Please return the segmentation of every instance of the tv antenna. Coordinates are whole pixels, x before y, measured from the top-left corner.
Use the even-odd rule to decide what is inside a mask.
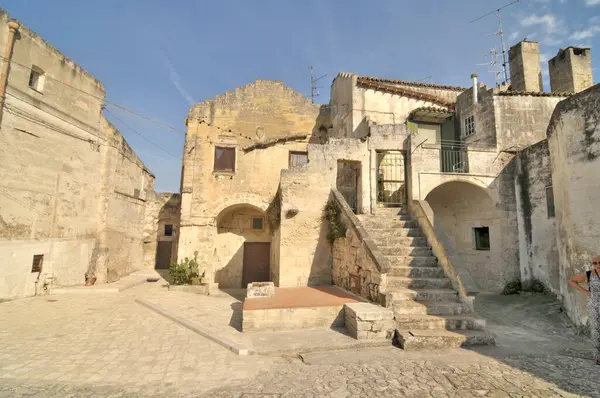
[[[311,100],[314,105],[315,96],[319,96],[318,88],[323,88],[323,86],[317,86],[317,82],[326,76],[326,74],[321,76],[322,77],[316,78],[314,76],[313,67],[309,65],[309,69],[311,74]]]
[[[502,71],[504,75],[505,82],[508,82],[507,61],[506,56],[507,54],[505,46],[504,37],[504,33],[502,25],[501,14],[501,10],[512,5],[521,1],[522,0],[514,0],[514,1],[486,14],[479,17],[469,22],[470,23],[475,22],[495,13],[497,14],[498,21],[499,25],[499,30],[495,33],[491,35],[496,35],[500,37],[503,64],[502,62]]]
[[[477,64],[477,66],[487,66],[491,69],[487,71],[490,73],[493,73],[495,76],[496,85],[499,86],[501,81],[500,77],[503,72],[503,70],[492,69],[497,63],[497,58],[498,52],[497,50],[494,46],[488,53],[484,53],[484,57],[490,57],[490,61],[485,63]]]

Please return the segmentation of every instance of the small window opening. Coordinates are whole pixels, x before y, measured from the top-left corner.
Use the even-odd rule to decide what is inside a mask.
[[[252,220],[252,229],[256,231],[262,231],[264,227],[264,221],[263,217],[253,217]]]
[[[134,188],[134,198],[139,198],[140,196],[140,190],[136,188],[135,190]]]
[[[289,166],[290,168],[299,167],[306,165],[308,162],[308,152],[290,151],[289,156]]]
[[[548,218],[554,218],[555,216],[555,208],[554,204],[553,187],[549,186],[545,188],[546,190],[547,213]]]
[[[43,261],[44,255],[34,255],[32,264],[31,273],[37,273],[42,271]]]
[[[465,136],[469,136],[475,133],[475,118],[473,115],[464,119],[465,135]]]
[[[214,170],[215,171],[235,172],[235,158],[236,154],[235,152],[235,148],[229,147],[215,147]]]
[[[489,227],[474,227],[475,245],[475,250],[490,250],[490,246]]]
[[[164,236],[173,236],[173,225],[171,224],[165,224],[164,229]]]
[[[39,92],[42,92],[44,87],[45,75],[44,71],[40,68],[34,65],[30,72],[29,83],[29,87]]]

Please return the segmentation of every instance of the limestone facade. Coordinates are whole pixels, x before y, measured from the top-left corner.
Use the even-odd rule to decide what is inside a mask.
[[[104,85],[18,21],[10,20],[8,14],[0,9],[0,40],[3,90],[0,131],[0,299],[41,294],[50,287],[84,284],[86,275],[97,277],[97,283],[115,280],[143,265],[143,225],[147,199],[154,190],[154,177],[132,150],[117,129],[107,121],[102,112],[105,94]]]

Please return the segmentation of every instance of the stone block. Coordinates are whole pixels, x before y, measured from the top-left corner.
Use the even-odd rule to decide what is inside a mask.
[[[348,316],[356,318],[359,321],[370,321],[389,320],[394,318],[393,310],[369,303],[350,303],[345,305],[345,310]]]
[[[395,329],[395,325],[394,320],[383,320],[381,321],[375,321],[371,323],[371,331],[376,332],[391,330]]]
[[[246,298],[255,298],[260,297],[262,298],[267,297],[271,297],[275,295],[275,287],[273,282],[252,282],[254,283],[249,283],[247,289]]]

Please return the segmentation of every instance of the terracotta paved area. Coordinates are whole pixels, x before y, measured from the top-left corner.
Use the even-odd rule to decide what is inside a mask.
[[[315,307],[338,306],[346,303],[359,302],[354,296],[342,290],[332,286],[316,286],[314,287],[280,288],[275,288],[275,296],[268,298],[253,298],[244,302],[243,310],[281,309],[286,308]]]

